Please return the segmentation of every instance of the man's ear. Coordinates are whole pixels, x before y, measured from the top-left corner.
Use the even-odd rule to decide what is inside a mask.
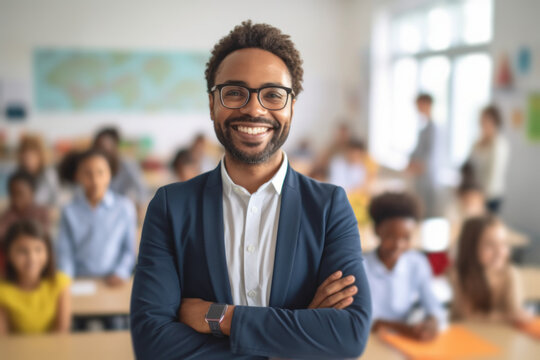
[[[291,120],[292,120],[294,113],[294,106],[296,102],[296,98],[293,98],[291,102],[291,115],[290,113]]]
[[[210,117],[213,122],[214,120],[214,98],[213,93],[209,93],[211,94],[208,94],[209,98],[209,103]]]

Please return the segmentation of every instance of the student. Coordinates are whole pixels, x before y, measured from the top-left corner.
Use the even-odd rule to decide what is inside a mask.
[[[527,320],[527,316],[522,307],[523,303],[518,272],[509,262],[510,251],[508,243],[506,230],[501,221],[491,215],[484,215],[466,220],[459,239],[458,253],[455,265],[450,277],[454,290],[454,298],[451,311],[453,319],[478,319],[519,323]]]
[[[104,152],[109,158],[112,166],[113,172],[112,178],[110,182],[110,189],[118,194],[128,196],[134,200],[139,207],[147,202],[148,191],[140,167],[135,161],[121,156],[120,151],[120,135],[118,130],[112,127],[108,127],[100,130],[95,136],[93,146],[94,148]]]
[[[480,186],[470,180],[466,182],[462,182],[456,190],[454,195],[452,201],[449,201],[445,211],[445,217],[450,221],[452,225],[459,225],[459,228],[463,222],[469,218],[477,216],[484,215],[487,211],[485,203],[485,196]]]
[[[199,174],[199,168],[197,163],[193,157],[189,149],[180,149],[176,154],[171,164],[172,171],[173,171],[175,176],[178,181],[186,181],[191,179]]]
[[[190,148],[190,152],[194,160],[197,165],[198,171],[197,175],[201,174],[208,171],[212,170],[216,167],[219,160],[214,157],[212,153],[212,145],[204,134],[200,133],[201,134],[196,135],[192,143]]]
[[[130,200],[110,190],[109,186],[111,178],[111,167],[106,155],[98,150],[92,149],[80,155],[75,169],[76,173],[75,177],[80,187],[77,191],[72,202],[63,209],[58,235],[57,251],[60,269],[72,277],[103,277],[107,284],[113,286],[122,284],[130,278],[135,259],[135,245],[136,215],[134,206]]]
[[[70,281],[68,276],[56,270],[50,240],[38,223],[27,220],[23,220],[12,225],[7,232],[5,240],[5,247],[7,255],[7,266],[6,279],[0,282],[0,334],[16,333],[21,334],[29,334],[51,332],[68,332],[70,328],[71,318],[69,285]]]
[[[375,177],[377,170],[377,166],[367,152],[365,144],[362,140],[352,139],[346,145],[345,150],[342,155],[337,155],[332,158],[329,168],[329,182],[343,187],[348,193],[355,192],[367,192]]]
[[[386,193],[373,199],[368,210],[375,226],[375,232],[380,240],[380,245],[376,250],[366,255],[364,263],[372,295],[373,313],[372,331],[376,332],[382,329],[388,329],[418,340],[431,340],[437,335],[438,329],[444,322],[444,312],[441,305],[433,293],[430,286],[432,276],[430,266],[424,255],[410,249],[411,239],[419,218],[418,204],[412,196],[400,193]],[[426,316],[420,323],[410,325],[407,321],[418,299]]]
[[[8,180],[9,206],[0,216],[0,244],[8,228],[17,221],[23,219],[32,219],[40,223],[47,232],[49,223],[49,216],[46,208],[38,205],[34,202],[35,188],[35,183],[34,178],[28,173],[23,171],[19,171],[12,174]]]
[[[36,203],[43,206],[52,207],[58,205],[59,197],[59,184],[57,174],[55,170],[47,165],[47,156],[45,146],[42,139],[38,136],[30,135],[24,135],[21,140],[17,151],[18,157],[18,169],[26,172],[33,176],[36,184],[35,197]]]

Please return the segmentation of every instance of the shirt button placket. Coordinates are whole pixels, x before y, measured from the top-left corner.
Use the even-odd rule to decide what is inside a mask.
[[[257,260],[256,247],[254,243],[258,238],[260,221],[257,201],[258,199],[257,195],[252,195],[248,203],[246,217],[246,229],[244,241],[244,265],[245,283],[247,294],[247,298],[248,304],[252,306],[259,305],[257,301],[258,289],[260,284],[258,283],[259,275],[259,265]]]

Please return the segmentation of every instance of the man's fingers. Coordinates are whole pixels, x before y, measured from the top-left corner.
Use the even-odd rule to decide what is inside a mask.
[[[320,285],[318,289],[324,288],[332,282],[341,278],[342,276],[342,272],[340,271],[336,271],[336,272],[332,274]]]
[[[354,276],[350,275],[348,276],[334,281],[325,287],[322,292],[325,298],[332,296],[332,295],[337,293],[342,290],[346,287],[354,283],[355,279]]]
[[[326,279],[321,284],[318,288],[314,297],[308,308],[317,308],[319,307],[321,302],[325,299],[324,289],[331,283],[341,278],[343,274],[342,273],[341,271],[337,271],[332,274]]]
[[[334,295],[353,283],[354,283],[355,279],[352,275],[334,281],[323,287],[323,286],[319,287],[310,307],[312,308],[327,307],[331,307],[335,302],[329,305],[325,304],[326,299]]]
[[[344,309],[351,305],[353,302],[353,297],[351,296],[339,301],[336,305],[332,306],[336,309]]]
[[[338,303],[344,299],[348,297],[350,297],[356,294],[358,290],[359,289],[355,286],[351,286],[334,294],[329,297],[326,298],[320,305],[320,307],[333,307]]]

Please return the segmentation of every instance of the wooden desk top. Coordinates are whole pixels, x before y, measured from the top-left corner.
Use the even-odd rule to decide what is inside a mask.
[[[13,359],[22,360],[39,358],[43,359],[60,360],[113,359],[118,360],[133,359],[130,335],[127,331],[113,332],[78,333],[69,335],[8,336],[0,338],[0,349],[2,349],[2,359]],[[485,323],[465,323],[464,325],[470,330],[501,348],[501,353],[489,360],[536,360],[540,351],[540,342],[509,326]],[[372,334],[369,340],[362,359],[406,360],[406,357]]]
[[[87,294],[74,295],[72,289],[72,311],[73,315],[78,316],[106,315],[123,314],[129,314],[131,292],[133,280],[130,281],[118,287],[110,287],[106,285],[102,279],[76,279],[74,285],[85,283],[88,285],[94,284],[95,288],[95,293]]]
[[[517,267],[519,272],[523,286],[523,291],[524,297],[526,301],[540,301],[540,267]]]
[[[540,342],[534,339],[528,335],[508,325],[501,324],[479,323],[468,322],[463,324],[467,328],[500,348],[501,352],[495,356],[489,357],[489,360],[512,360],[516,359],[525,360],[535,360],[539,358],[540,350]],[[403,360],[408,359],[403,355],[377,337],[372,335],[369,340],[365,351],[361,359],[368,359]],[[466,360],[472,360],[475,358],[466,358]],[[486,359],[485,357],[480,359]]]
[[[60,335],[12,336],[0,337],[1,358],[7,360],[31,360],[35,359],[52,360],[90,360],[101,359],[128,360],[134,358],[131,343],[129,331],[116,331],[114,332],[101,332],[79,333]]]

